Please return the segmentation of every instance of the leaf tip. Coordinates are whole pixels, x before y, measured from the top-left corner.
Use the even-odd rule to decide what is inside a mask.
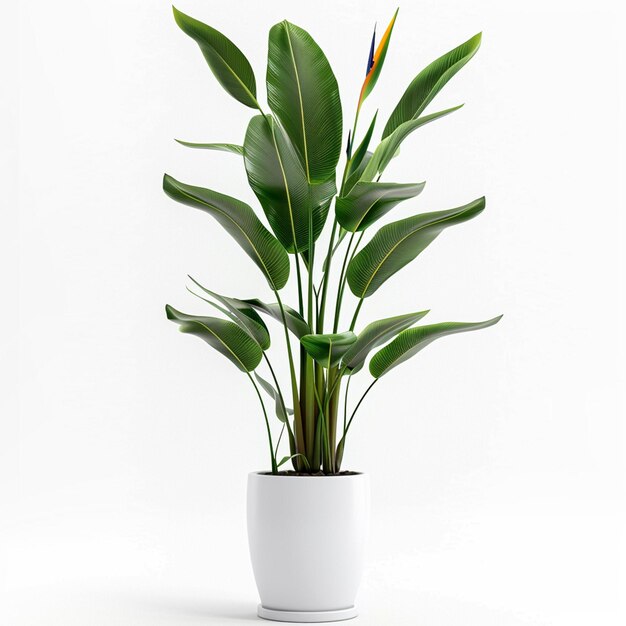
[[[179,10],[173,5],[172,6],[172,11],[175,21],[180,28],[184,30],[183,26],[183,22],[185,18],[189,17],[183,13]]]
[[[174,188],[176,182],[174,178],[168,174],[164,172],[162,182],[162,187],[165,192],[168,193]]]

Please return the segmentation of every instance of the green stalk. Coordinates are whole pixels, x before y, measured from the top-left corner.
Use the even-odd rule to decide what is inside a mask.
[[[351,380],[352,375],[350,374],[347,381],[346,386],[344,401],[344,405],[343,426],[343,437],[345,437],[346,430],[347,416],[347,408],[348,402],[349,388]]]
[[[301,410],[299,398],[298,385],[296,377],[292,351],[283,303],[277,290],[274,290],[281,313],[288,355],[290,370],[292,389],[292,394],[294,406],[294,427],[296,443],[296,448],[299,453],[305,454],[305,445]],[[297,466],[300,467],[299,461]]]
[[[285,430],[285,425],[289,422],[284,422],[281,428],[275,449],[274,450],[274,456],[275,460],[278,455],[279,446],[282,439],[283,434]]]
[[[340,471],[341,466],[345,447],[346,425],[347,419],[347,408],[349,392],[349,388],[351,380],[352,374],[350,374],[347,381],[346,386],[344,397],[343,427],[343,433],[335,452],[336,458],[336,465],[337,471]]]
[[[301,348],[301,358],[304,357],[304,380],[301,380],[301,393],[304,388],[304,418],[306,455],[309,462],[313,460],[315,431],[315,400],[314,396],[315,376],[315,364],[313,359]],[[314,322],[314,298],[313,277],[315,257],[315,247],[313,237],[313,212],[309,202],[308,221],[308,267],[307,321],[312,331],[315,327]]]
[[[363,296],[359,301],[355,310],[351,323],[349,331],[353,331],[361,308],[364,301],[364,300]]]
[[[247,375],[254,387],[262,407],[263,412],[265,420],[270,450],[271,460],[272,473],[277,475],[277,466],[276,461],[269,422],[268,416],[265,407],[260,391],[256,383],[250,373],[246,372]]]
[[[314,447],[313,458],[313,462],[311,465],[311,472],[315,473],[319,471],[321,467],[322,460],[321,459],[321,441],[322,437],[321,430],[323,422],[322,418],[318,416],[316,428]]]
[[[343,291],[342,287],[350,250],[356,233],[352,233],[349,240],[342,266],[338,283],[337,295],[336,299],[334,320],[333,327],[333,332],[336,333],[338,328],[340,312],[341,308]]]
[[[360,102],[356,110],[354,122],[351,136],[350,149],[348,155],[348,161],[350,161],[352,154],[352,146],[354,145],[355,141],[356,130],[359,116],[361,106]]]
[[[297,276],[298,292],[299,312],[302,317],[304,317],[304,308],[302,290],[302,282],[300,266],[299,259],[299,255],[296,250],[295,256],[296,270]],[[294,243],[295,246],[295,240]]]
[[[321,430],[321,437],[320,448],[323,444],[322,456],[324,469],[330,467],[330,456],[331,456],[328,438],[327,423],[324,410],[321,399],[315,387],[315,395],[320,412],[319,417],[321,425],[320,432]]]
[[[328,404],[328,409],[327,413],[328,417],[329,445],[331,457],[332,471],[336,472],[336,436],[338,409],[340,394],[340,374],[338,374],[338,368],[334,367],[329,372],[328,378],[329,380],[329,388],[332,384],[332,390],[329,395]]]
[[[316,331],[319,334],[323,333],[326,301],[329,282],[329,278],[332,261],[332,253],[336,231],[338,225],[337,221],[333,217],[333,225],[327,254],[325,263],[326,267],[323,278],[321,299]]]
[[[336,460],[337,472],[340,469],[343,457],[347,432],[360,405],[370,390],[379,379],[375,379],[370,385],[362,396],[354,410],[348,423],[346,425],[347,399],[348,389],[351,376],[349,379],[346,388],[344,411],[344,430],[343,435],[337,447],[336,454]]]
[[[277,389],[282,405],[286,413],[286,405],[282,391],[276,375],[271,363],[265,351],[263,351],[263,356],[268,366]],[[294,439],[293,435],[289,421],[288,414],[285,423],[288,431],[290,446],[290,454],[296,454],[296,450],[292,449],[291,443]],[[280,437],[277,445],[277,450],[280,442]],[[281,437],[282,435],[282,429],[281,431]]]
[[[379,379],[377,377],[368,387],[361,397],[354,410],[346,426],[344,437],[344,439],[356,414],[361,404],[367,395],[374,385]]]
[[[345,287],[347,283],[347,270],[358,249],[364,235],[364,231],[362,231],[354,247],[346,264],[344,258],[344,263],[346,270],[340,278],[336,307],[335,324],[335,330],[332,332],[337,332],[336,329],[338,327],[340,318],[340,312],[343,301],[343,296],[345,291]],[[348,254],[346,250],[346,259]],[[350,244],[353,243],[351,239]]]
[[[263,351],[263,355],[264,359],[267,364],[270,371],[273,379],[282,404],[286,411],[286,403],[285,403],[281,388],[274,370],[270,361],[265,351]]]

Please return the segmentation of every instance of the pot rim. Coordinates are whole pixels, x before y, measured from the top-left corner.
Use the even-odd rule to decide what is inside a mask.
[[[265,478],[274,478],[272,479],[281,478],[304,479],[339,478],[355,478],[365,476],[369,476],[367,472],[354,471],[349,474],[311,475],[276,474],[271,473],[266,470],[258,470],[256,471],[252,471],[247,474],[250,476],[257,476]]]

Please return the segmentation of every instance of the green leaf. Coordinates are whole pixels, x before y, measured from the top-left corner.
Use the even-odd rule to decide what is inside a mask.
[[[287,327],[298,339],[311,332],[310,327],[301,315],[295,310],[287,305],[283,305]],[[247,299],[242,301],[255,309],[265,313],[282,324],[283,322],[281,310],[278,303],[267,303],[263,302],[258,299]]]
[[[263,350],[269,349],[270,345],[270,336],[267,327],[262,319],[254,309],[248,304],[238,299],[220,295],[206,288],[189,275],[190,280],[202,290],[225,306],[231,316],[235,318],[234,321],[244,328]]]
[[[275,402],[275,407],[276,415],[281,422],[285,423],[287,420],[289,415],[293,414],[293,409],[285,407],[277,390],[269,382],[262,378],[259,374],[255,372],[255,377],[261,386]]]
[[[343,458],[345,447],[345,436],[342,436],[336,449],[336,463],[337,473],[340,470]]]
[[[347,273],[347,279],[352,293],[361,299],[370,296],[390,277],[418,256],[445,228],[468,220],[479,214],[485,207],[484,197],[463,206],[443,211],[421,214],[391,223],[381,228],[370,241],[350,262]]]
[[[343,186],[342,195],[347,195],[352,190],[359,180],[364,178],[364,174],[373,156],[373,152],[367,151],[359,164],[350,174],[347,178]]]
[[[248,126],[244,142],[244,161],[250,186],[258,197],[272,229],[280,242],[287,251],[294,253],[306,250],[309,244],[309,212],[312,211],[313,229],[313,242],[319,237],[327,217],[330,201],[336,191],[334,179],[318,184],[309,184],[306,174],[294,147],[282,129],[272,118],[259,115],[252,118]]]
[[[211,70],[222,87],[236,99],[245,105],[252,108],[258,108],[258,103],[256,97],[256,82],[251,65],[239,48],[229,39],[217,30],[191,17],[184,14],[173,7],[174,17],[179,27],[197,43]]]
[[[375,378],[379,378],[396,366],[413,356],[435,340],[448,335],[486,328],[495,324],[501,319],[501,315],[490,320],[474,323],[447,322],[408,329],[399,334],[397,338],[374,355],[370,363],[370,372]]]
[[[348,176],[357,169],[359,168],[367,152],[375,126],[378,112],[377,110],[363,139],[350,159],[348,166]]]
[[[337,250],[340,246],[348,232],[344,228],[340,226],[339,230],[339,234],[335,243],[332,249],[330,257],[333,258]],[[327,271],[328,263],[327,265],[328,258],[325,258],[322,266],[322,270],[325,274]]]
[[[378,175],[382,173],[399,149],[401,144],[413,131],[422,126],[447,115],[461,108],[464,105],[459,105],[454,107],[408,121],[400,125],[387,137],[378,145],[362,174],[361,179],[365,181],[371,181]]]
[[[184,184],[165,174],[163,181],[163,190],[174,200],[204,211],[213,216],[239,244],[264,274],[273,290],[279,290],[287,283],[290,267],[289,257],[281,245],[262,224],[249,205],[231,197],[211,190]]]
[[[313,182],[323,182],[335,177],[335,169],[340,156],[342,141],[342,113],[338,85],[329,63],[321,49],[306,31],[284,20],[270,29],[267,74],[267,92],[269,106],[287,133],[301,158],[308,181]]]
[[[341,226],[351,232],[363,231],[402,201],[417,196],[423,189],[426,183],[405,184],[373,182],[358,182],[352,190],[345,196],[337,198],[335,206],[336,217]]]
[[[262,358],[262,351],[258,344],[242,329],[233,322],[213,317],[208,317],[188,315],[178,311],[169,305],[166,305],[167,318],[179,324],[181,332],[192,334],[202,339],[233,362],[241,371],[251,372],[258,366]]]
[[[301,337],[300,340],[306,351],[316,362],[324,367],[333,367],[338,364],[341,359],[350,347],[357,339],[355,334],[351,332],[346,332],[335,334],[311,334]]]
[[[400,124],[417,118],[437,94],[445,85],[476,53],[481,43],[481,32],[436,60],[419,73],[410,84],[392,113],[383,132],[383,139],[391,134]]]
[[[194,296],[218,310],[224,315],[236,324],[249,335],[254,339],[251,334],[246,327],[242,322],[241,319],[236,316],[228,309],[207,298],[204,297],[187,287],[187,290]]]
[[[347,374],[355,373],[360,370],[371,351],[375,348],[396,336],[400,332],[408,328],[428,313],[428,310],[387,318],[370,323],[358,336],[356,341],[345,354],[343,358],[342,364],[347,367]]]
[[[310,467],[308,460],[304,454],[300,453],[298,453],[283,457],[277,465],[277,468],[281,466],[294,458],[301,457],[308,472]]]
[[[243,155],[243,146],[226,143],[194,143],[181,140],[175,139],[176,142],[184,146],[197,149],[202,149],[220,151],[241,155]]]

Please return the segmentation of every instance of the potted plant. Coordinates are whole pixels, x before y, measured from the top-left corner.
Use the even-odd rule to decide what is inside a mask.
[[[218,316],[182,313],[167,304],[167,317],[179,325],[181,331],[197,336],[220,352],[240,370],[258,398],[267,433],[268,469],[248,475],[248,534],[253,567],[261,599],[259,616],[275,620],[309,622],[354,618],[354,601],[359,583],[368,516],[367,474],[344,470],[343,461],[350,428],[365,397],[382,377],[437,339],[453,334],[485,328],[498,322],[501,317],[479,322],[448,322],[416,325],[429,311],[410,312],[363,324],[360,316],[364,303],[390,278],[419,255],[445,228],[467,221],[484,211],[484,197],[450,209],[421,213],[380,226],[382,219],[397,205],[420,194],[425,183],[397,183],[380,180],[405,139],[418,128],[458,110],[459,106],[428,114],[424,111],[443,86],[477,53],[482,35],[478,34],[431,63],[413,79],[383,127],[380,143],[373,145],[377,114],[362,133],[357,133],[360,108],[374,88],[384,64],[397,14],[397,10],[377,46],[374,33],[353,123],[342,158],[343,118],[337,81],[324,53],[305,30],[284,20],[270,29],[266,82],[268,107],[260,105],[254,73],[242,51],[221,32],[174,9],[174,18],[182,30],[196,41],[216,79],[231,96],[254,111],[241,144],[179,142],[190,147],[231,152],[241,161],[269,228],[248,204],[218,192],[164,176],[163,189],[173,199],[208,213],[224,227],[265,277],[274,301],[220,295],[192,278],[192,292],[219,312]],[[277,322],[290,375],[281,382],[266,352],[271,343],[267,318]],[[351,378],[370,374],[371,381],[360,398],[353,403],[348,395]],[[291,276],[296,281],[297,301],[287,305],[280,294]],[[351,315],[342,318],[351,295]],[[330,231],[326,239],[320,238],[325,227]]]

